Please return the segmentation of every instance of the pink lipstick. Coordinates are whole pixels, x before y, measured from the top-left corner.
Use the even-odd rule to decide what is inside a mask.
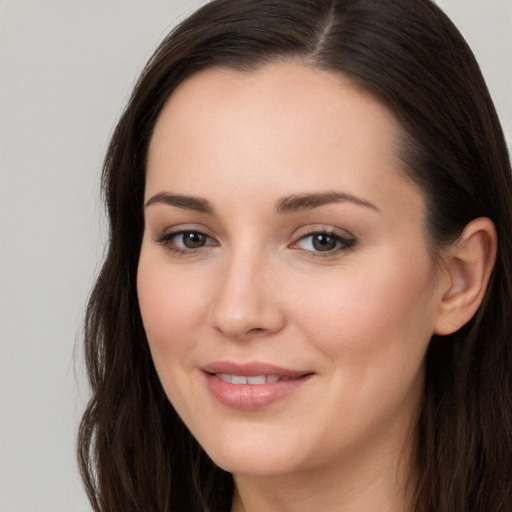
[[[209,391],[220,403],[229,407],[245,410],[253,410],[267,406],[293,393],[313,376],[313,372],[287,369],[268,364],[255,362],[246,364],[238,364],[226,361],[221,361],[206,365],[201,368],[204,373]]]

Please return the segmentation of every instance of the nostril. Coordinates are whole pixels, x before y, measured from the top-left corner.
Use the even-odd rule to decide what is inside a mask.
[[[257,328],[252,328],[246,332],[248,333],[246,334],[258,334],[266,330],[263,328],[255,327]]]

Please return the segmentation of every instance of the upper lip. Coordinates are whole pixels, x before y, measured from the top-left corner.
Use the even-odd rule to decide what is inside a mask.
[[[219,361],[207,364],[201,367],[202,371],[212,374],[228,374],[240,376],[249,376],[272,375],[291,377],[301,377],[313,373],[310,371],[289,369],[266,363],[260,362],[237,363],[229,361]]]

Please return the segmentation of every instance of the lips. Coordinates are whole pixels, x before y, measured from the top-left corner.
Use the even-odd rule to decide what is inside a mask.
[[[288,396],[298,390],[313,376],[313,372],[307,371],[287,369],[268,364],[260,363],[238,364],[223,361],[206,365],[201,368],[205,376],[207,388],[216,400],[222,404],[235,409],[250,410],[260,409]]]
[[[204,365],[201,369],[205,372],[212,374],[222,374],[244,376],[246,377],[268,375],[275,375],[280,378],[287,377],[293,378],[300,377],[314,372],[303,370],[299,370],[289,369],[271,364],[258,362],[242,363],[237,363],[226,361],[219,361],[210,364]]]
[[[273,383],[280,381],[290,380],[294,377],[283,376],[277,375],[259,375],[255,376],[235,375],[223,373],[216,373],[215,376],[225,382],[232,383],[237,385],[242,384],[256,385],[260,384]]]

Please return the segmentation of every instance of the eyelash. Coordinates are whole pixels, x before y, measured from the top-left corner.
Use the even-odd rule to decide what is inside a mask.
[[[298,243],[314,236],[321,236],[328,237],[334,240],[336,246],[334,249],[325,251],[315,251],[315,250],[296,248],[308,253],[312,256],[310,257],[321,258],[325,258],[332,257],[340,253],[345,252],[354,248],[357,242],[356,237],[351,237],[349,238],[341,235],[331,230],[323,229],[317,229],[301,235],[290,247],[296,247]]]
[[[219,245],[216,243],[207,243],[214,240],[212,238],[202,231],[190,229],[184,229],[178,231],[170,232],[162,234],[156,241],[165,246],[167,250],[179,256],[186,256],[193,255],[205,247]],[[205,238],[206,240],[205,244],[196,248],[184,248],[177,246],[173,240],[181,235],[185,235],[187,234],[192,234],[199,235]]]
[[[330,230],[320,229],[301,234],[299,238],[288,247],[302,251],[315,258],[323,258],[332,257],[340,253],[353,249],[357,242],[354,237],[348,238]],[[219,244],[211,237],[202,231],[190,229],[185,229],[162,234],[156,241],[166,247],[170,252],[179,256],[190,256],[198,253],[205,247],[217,246]],[[298,243],[315,236],[321,236],[328,237],[334,240],[336,246],[333,250],[319,251],[297,247]],[[173,239],[187,234],[190,235],[198,235],[205,238],[205,244],[195,248],[184,248],[177,246]],[[213,241],[215,243],[208,243]]]

